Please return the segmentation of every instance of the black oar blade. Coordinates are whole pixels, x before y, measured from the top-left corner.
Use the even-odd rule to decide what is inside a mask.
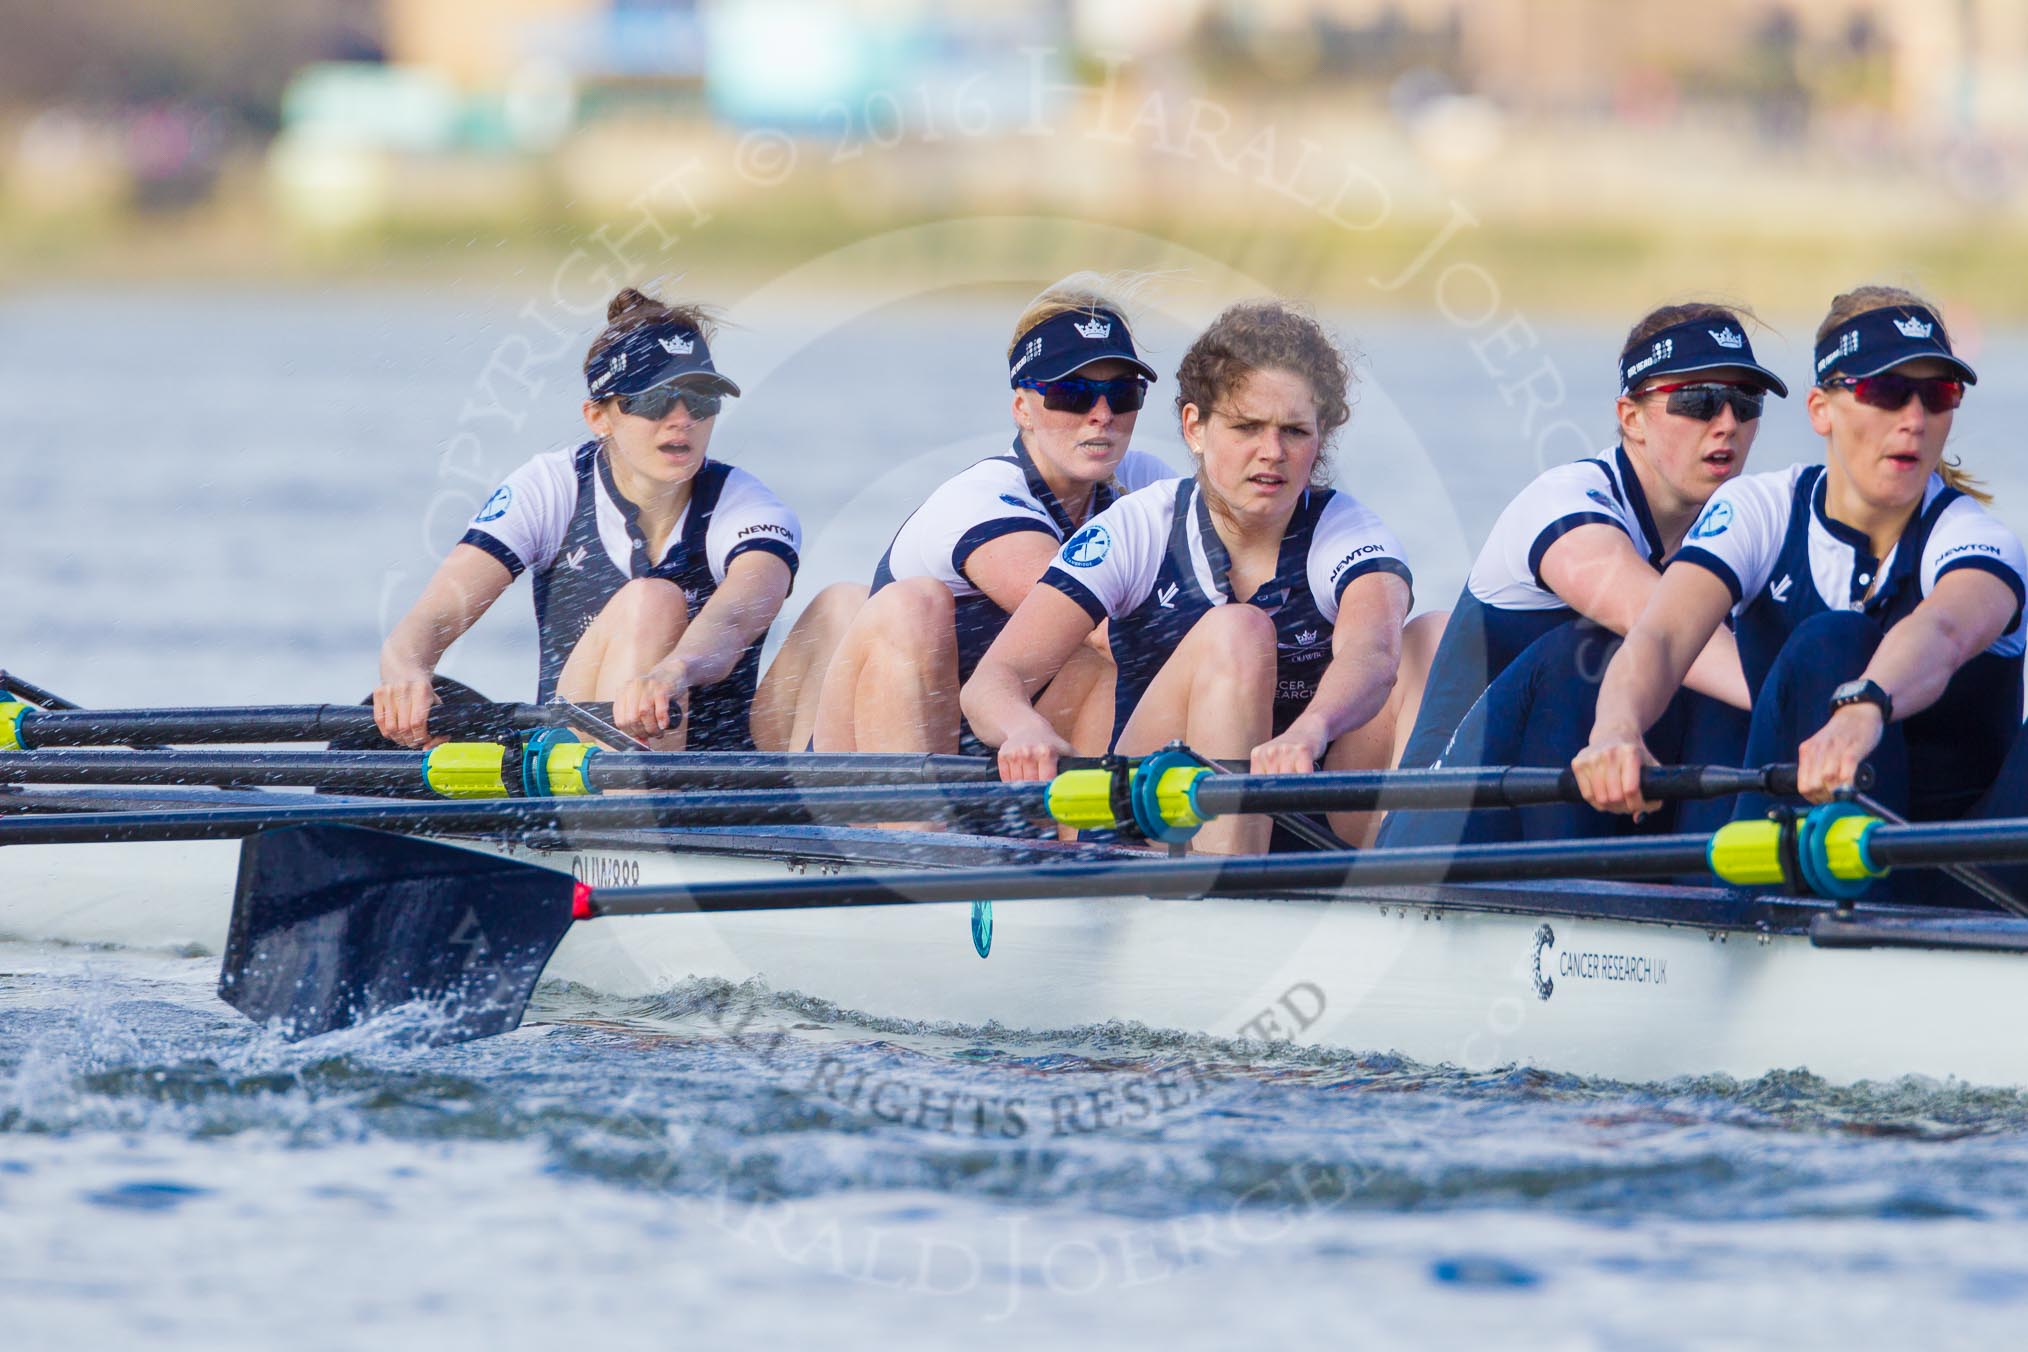
[[[575,883],[567,874],[472,850],[358,827],[335,825],[271,830],[244,841],[231,926],[219,984],[220,997],[257,1022],[276,1022],[286,1037],[299,1039],[352,1026],[403,1005],[428,1006],[422,1037],[433,1043],[466,1041],[513,1031],[552,952],[572,922]]]

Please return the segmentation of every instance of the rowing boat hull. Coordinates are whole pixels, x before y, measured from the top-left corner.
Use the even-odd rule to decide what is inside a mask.
[[[2007,1031],[2028,1024],[2028,959],[2010,952],[1819,948],[1807,937],[1808,906],[1725,901],[1688,889],[1573,884],[1541,887],[1397,888],[1324,896],[1162,901],[1137,896],[1000,903],[990,958],[974,953],[967,904],[605,918],[572,927],[546,974],[616,996],[650,995],[696,977],[759,981],[870,1015],[1040,1031],[1117,1020],[1220,1037],[1282,1039],[1480,1069],[1513,1064],[1631,1080],[1804,1068],[1837,1083],[1918,1073],[1994,1085],[2028,1085],[2028,1047]],[[93,848],[29,846],[0,850],[0,936],[215,953],[222,950],[238,853],[234,843],[195,842]],[[873,833],[786,831],[680,850],[623,845],[546,849],[477,844],[608,883],[671,884],[774,878],[868,861]]]

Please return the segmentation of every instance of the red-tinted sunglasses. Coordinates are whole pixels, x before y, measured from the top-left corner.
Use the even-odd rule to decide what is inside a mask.
[[[1822,387],[1849,389],[1860,403],[1887,410],[1898,410],[1905,407],[1911,397],[1920,397],[1925,409],[1934,414],[1956,409],[1961,404],[1965,388],[1963,380],[1940,377],[1919,378],[1890,373],[1863,377],[1833,377],[1820,382]]]

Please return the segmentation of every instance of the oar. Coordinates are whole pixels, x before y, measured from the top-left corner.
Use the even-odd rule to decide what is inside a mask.
[[[8,694],[46,710],[74,710],[82,707],[77,704],[5,670],[0,670],[0,693]]]
[[[506,797],[596,794],[618,790],[675,790],[861,786],[998,781],[994,763],[984,758],[945,755],[722,752],[612,753],[580,743],[549,743],[526,755],[495,743],[449,743],[427,751],[231,751],[179,750],[143,753],[110,750],[0,751],[0,783],[86,785],[205,785],[217,787],[310,786],[336,792],[404,794],[413,797]]]
[[[1220,813],[1401,807],[1519,805],[1572,800],[1577,794],[1568,772],[1548,769],[1450,769],[1274,776],[1209,776],[1198,766],[1185,771],[1154,764],[1134,770],[1123,795],[1107,770],[1070,770],[1050,782],[909,784],[636,795],[605,798],[519,798],[452,804],[425,802],[52,814],[0,819],[0,845],[238,838],[283,825],[345,824],[439,833],[782,824],[847,824],[872,820],[946,820],[977,809],[1016,810],[1033,820],[1087,828],[1111,828],[1148,814],[1161,838],[1185,839],[1202,821]],[[1659,767],[1643,772],[1643,790],[1655,799],[1733,793],[1793,780],[1793,766],[1750,771],[1711,767]],[[1122,795],[1137,800],[1129,818],[1118,817]]]
[[[425,1001],[443,1012],[427,1035],[442,1042],[487,1036],[516,1028],[544,965],[571,924],[603,917],[1070,898],[1250,896],[1374,885],[1664,877],[1711,870],[1727,881],[1749,885],[1782,879],[1795,843],[1772,822],[1738,822],[1710,834],[1261,856],[1179,858],[827,876],[701,884],[592,888],[561,872],[442,843],[343,826],[313,826],[263,834],[245,843],[219,994],[251,1017],[299,1038],[346,1027],[402,1005]],[[1887,867],[2028,860],[2028,820],[1896,827],[1847,816],[1827,822],[1832,862],[1876,874]]]
[[[26,703],[0,703],[0,751],[119,745],[143,741],[179,744],[295,742],[326,742],[334,737],[377,736],[370,707],[326,704],[237,707],[196,707],[111,710],[43,710]],[[530,729],[572,725],[572,711],[562,706],[505,704],[446,704],[431,710],[431,732],[458,739],[479,740],[505,738]],[[588,710],[603,719],[610,718],[610,707],[593,705]]]

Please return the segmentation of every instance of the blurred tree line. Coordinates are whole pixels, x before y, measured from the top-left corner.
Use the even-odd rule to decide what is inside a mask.
[[[381,54],[378,0],[0,0],[0,102],[17,110],[48,105],[122,105],[166,100],[219,110],[248,130],[273,131],[281,95],[293,72],[305,62],[330,59],[378,59]]]

